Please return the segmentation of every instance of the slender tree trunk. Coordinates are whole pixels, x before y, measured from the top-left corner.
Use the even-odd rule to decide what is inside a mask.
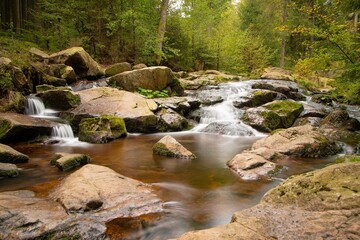
[[[315,0],[311,0],[310,3],[311,11],[311,15],[312,27],[314,30],[315,26]],[[313,57],[313,50],[314,40],[314,36],[313,32],[310,36],[310,41],[309,52],[309,56],[310,58]]]
[[[169,0],[162,0],[161,4],[160,13],[160,19],[158,29],[158,43],[156,57],[156,64],[159,65],[161,61],[163,52],[162,53],[164,39],[166,27],[166,23],[167,13],[169,5]]]
[[[356,12],[354,14],[354,25],[355,33],[359,32],[358,31],[358,26],[359,14],[360,13]]]
[[[15,28],[15,32],[18,34],[19,34],[21,29],[21,25],[20,6],[20,0],[12,0],[14,1],[13,10],[13,27]]]
[[[285,31],[283,31],[281,35],[281,42],[280,59],[280,68],[282,68],[282,70],[285,66],[285,54],[286,42],[286,38]],[[283,27],[286,23],[287,15],[287,0],[283,0],[283,8],[282,23]]]

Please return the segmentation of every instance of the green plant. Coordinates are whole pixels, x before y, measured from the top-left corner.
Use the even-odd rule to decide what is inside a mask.
[[[137,92],[147,98],[164,98],[169,97],[168,91],[166,90],[153,90],[149,89],[139,88]]]
[[[0,93],[4,93],[11,89],[13,87],[12,80],[10,73],[7,72],[0,69]]]

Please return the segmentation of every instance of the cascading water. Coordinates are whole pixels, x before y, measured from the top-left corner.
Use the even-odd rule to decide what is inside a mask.
[[[52,137],[57,138],[73,139],[74,137],[74,135],[71,126],[67,124],[62,124],[60,123],[53,127],[52,132]]]
[[[41,99],[34,96],[30,96],[27,98],[27,102],[25,108],[25,113],[28,115],[43,116],[45,112],[45,108],[44,104]]]
[[[196,132],[201,132],[218,133],[223,135],[244,136],[258,136],[263,135],[249,126],[243,123],[240,119],[244,111],[233,106],[233,102],[247,96],[251,91],[251,81],[246,81],[242,82],[238,82],[222,84],[216,88],[212,87],[198,92],[196,97],[202,100],[213,99],[221,102],[213,105],[202,107],[198,113],[200,116],[200,124],[192,130]]]

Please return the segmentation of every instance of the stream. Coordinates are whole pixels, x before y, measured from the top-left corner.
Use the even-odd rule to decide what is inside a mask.
[[[68,175],[70,172],[61,172],[55,167],[50,166],[49,161],[56,152],[83,153],[90,156],[93,164],[106,166],[123,175],[154,185],[160,198],[164,201],[168,212],[166,218],[159,221],[155,224],[145,227],[136,225],[128,230],[128,239],[165,239],[174,238],[187,231],[208,228],[229,223],[234,212],[254,206],[268,190],[276,186],[289,176],[309,171],[323,167],[331,162],[334,158],[318,159],[312,159],[284,160],[280,163],[285,167],[276,178],[253,181],[242,180],[226,167],[226,162],[231,159],[237,154],[248,148],[257,140],[266,136],[238,120],[243,111],[233,107],[231,102],[249,94],[250,82],[225,83],[217,87],[211,87],[195,93],[198,97],[219,96],[224,100],[214,105],[203,107],[200,111],[200,124],[190,131],[173,133],[141,134],[131,134],[127,137],[105,144],[92,144],[80,142],[68,133],[69,129],[61,123],[54,130],[54,137],[64,140],[56,144],[29,143],[13,144],[11,146],[30,157],[30,162],[18,165],[23,170],[19,177],[1,180],[0,191],[8,191],[22,189],[29,189],[34,191],[40,196],[45,196],[58,180]],[[198,157],[194,160],[185,160],[153,155],[152,146],[165,135],[171,135]],[[209,125],[215,123],[225,123],[231,126],[223,135],[203,132]],[[122,231],[120,225],[117,230],[112,228],[111,237],[118,238],[114,231]],[[41,109],[42,113],[47,110]]]

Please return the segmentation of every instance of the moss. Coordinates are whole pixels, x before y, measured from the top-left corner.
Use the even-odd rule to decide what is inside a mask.
[[[283,100],[279,100],[281,101],[275,101],[271,103],[265,105],[264,107],[269,110],[277,112],[277,113],[282,115],[286,115],[293,111],[300,111],[299,115],[303,109],[304,109],[302,104],[295,102]]]
[[[153,153],[164,156],[174,157],[175,155],[174,153],[168,150],[165,144],[161,143],[156,143],[153,147]]]
[[[80,104],[81,101],[79,95],[75,94],[68,89],[69,90],[51,90],[37,94],[43,100],[44,104],[47,108],[49,108],[57,110],[67,110],[71,108],[73,108]]]
[[[273,135],[280,132],[284,130],[284,128],[280,128],[278,129],[274,129],[276,130],[271,131],[270,135]]]
[[[350,155],[352,156],[342,156],[337,158],[334,163],[345,163],[356,162],[360,162],[360,156],[354,155]]]
[[[72,169],[78,166],[86,164],[90,162],[90,158],[86,155],[77,155],[79,156],[69,157],[69,158],[65,160],[60,163],[57,160],[56,165],[63,171],[67,171]]]
[[[12,127],[12,123],[9,121],[4,119],[0,119],[0,140],[3,139],[3,138],[8,132]]]
[[[44,84],[42,85],[37,85],[36,88],[36,92],[44,92],[50,90],[57,90],[67,91],[71,90],[67,87],[58,87],[50,85]]]
[[[271,111],[262,111],[264,112],[260,112],[260,116],[261,116],[265,119],[264,126],[269,129],[271,130],[276,129],[281,127],[281,120],[280,116],[276,113]]]

